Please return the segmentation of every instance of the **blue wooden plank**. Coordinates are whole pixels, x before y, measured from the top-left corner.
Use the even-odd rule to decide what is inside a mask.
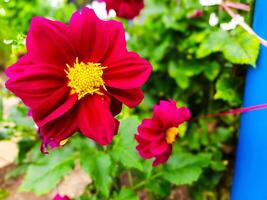
[[[232,191],[231,196],[231,200],[267,200],[267,109],[246,113],[242,115],[240,129],[236,161],[234,175]],[[251,106],[264,103],[267,103],[267,48],[262,46],[261,45],[260,54],[257,63],[257,68],[255,69],[249,68],[246,80],[244,102],[244,106]],[[264,38],[267,38],[267,0],[256,0],[253,26],[255,31]]]

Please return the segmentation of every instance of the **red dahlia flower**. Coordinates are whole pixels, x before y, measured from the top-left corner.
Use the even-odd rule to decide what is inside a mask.
[[[138,16],[140,12],[144,7],[144,0],[99,0],[97,1],[104,2],[102,1],[106,2],[106,9],[108,13],[111,9],[112,9],[116,11],[116,15],[121,18],[129,19],[133,19],[134,17]]]
[[[69,200],[71,199],[67,196],[61,196],[60,194],[56,194],[54,198],[52,199],[55,200]]]
[[[42,146],[44,151],[47,146],[55,147],[63,144],[65,140],[78,130],[84,135],[102,145],[106,145],[110,143],[114,135],[117,131],[119,123],[114,117],[121,111],[122,103],[130,107],[134,107],[142,101],[143,97],[143,93],[141,87],[149,77],[151,70],[150,64],[135,53],[127,51],[126,47],[125,34],[122,24],[115,21],[103,21],[97,18],[93,10],[85,8],[80,12],[76,12],[72,16],[68,25],[64,24],[58,21],[53,21],[39,17],[33,17],[26,40],[27,54],[16,63],[7,69],[6,72],[10,79],[6,82],[6,87],[20,98],[30,109],[33,118],[40,129],[40,136],[43,142]]]
[[[161,100],[159,105],[154,105],[154,111],[152,119],[144,119],[141,124],[138,128],[138,134],[134,136],[139,144],[136,148],[142,158],[149,159],[155,157],[153,164],[154,167],[158,165],[167,161],[172,151],[172,145],[175,141],[178,135],[178,126],[186,121],[190,119],[190,113],[189,109],[185,107],[177,108],[175,101],[172,100],[166,101]]]

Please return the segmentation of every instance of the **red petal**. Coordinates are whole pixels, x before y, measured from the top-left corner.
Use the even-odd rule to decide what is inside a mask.
[[[189,109],[185,107],[179,108],[176,107],[176,102],[172,100],[166,101],[162,100],[159,105],[155,105],[154,107],[154,111],[153,118],[157,120],[163,125],[164,129],[172,127],[178,127],[178,125],[184,122],[190,118],[190,113]]]
[[[46,148],[49,144],[52,148],[59,146],[61,141],[67,139],[77,131],[78,131],[78,126],[76,114],[77,113],[76,108],[75,106],[74,108],[59,118],[48,123],[42,127],[40,129],[40,136],[43,142],[42,147],[44,152]]]
[[[142,90],[140,88],[127,90],[123,90],[112,88],[108,88],[109,93],[110,91],[111,96],[115,97],[115,98],[129,107],[130,107],[132,108],[136,106],[143,100],[144,96]]]
[[[141,138],[142,138],[148,141],[152,141],[159,140],[165,137],[165,135],[161,133],[157,122],[155,120],[149,119],[144,119],[141,124],[138,128],[138,132]]]
[[[111,10],[111,9],[115,10],[118,17],[129,19],[132,19],[138,15],[143,8],[144,6],[144,1],[142,0],[131,0],[133,1],[125,0],[120,0],[122,1],[114,0],[104,0],[106,3],[106,7],[107,11]],[[99,2],[104,1],[102,0],[98,0]]]
[[[166,152],[169,146],[165,140],[163,139],[165,138],[161,139],[157,141],[153,141],[150,145],[150,150],[154,155],[158,155],[162,154]],[[165,133],[161,134],[164,135],[164,134]]]
[[[34,64],[30,59],[29,56],[23,56],[17,61],[18,62],[14,64],[9,67],[5,70],[6,75],[11,78],[16,76],[22,73],[26,70],[27,70],[27,66]]]
[[[190,119],[191,115],[190,110],[186,107],[180,107],[182,108],[178,108],[177,115],[178,116],[174,119],[176,119],[174,123],[178,125],[177,126],[182,123]]]
[[[113,59],[126,52],[126,48],[125,33],[122,24],[118,22],[110,20],[111,21],[104,21],[99,19],[95,14],[93,10],[88,8],[84,8],[81,12],[77,12],[72,15],[69,26],[69,30],[68,34],[72,41],[78,54],[80,59],[85,62],[93,62],[102,63],[109,59]]]
[[[65,86],[65,81],[62,77],[61,73],[56,70],[51,66],[46,64],[30,65],[23,65],[22,62],[19,62],[7,69],[7,74],[11,77],[6,83],[6,87],[15,94],[20,97],[27,106],[31,107],[41,102],[45,98],[49,96],[61,88]]]
[[[31,22],[29,31],[27,35],[26,44],[27,49],[30,56],[36,61],[40,62],[58,64],[56,65],[65,69],[66,63],[72,64],[75,60],[76,55],[69,41],[66,36],[67,26],[61,22],[49,20],[41,17],[33,17]]]
[[[79,109],[79,117],[78,115],[80,131],[87,137],[90,138],[98,143],[102,145],[106,145],[110,143],[111,142],[113,137],[116,133],[118,128],[119,123],[112,115],[109,109],[109,104],[105,101],[103,97],[98,95],[93,95],[85,98],[81,100],[80,106]]]
[[[153,163],[153,167],[155,167],[159,165],[160,164],[162,164],[166,162],[169,158],[172,152],[172,147],[170,144],[166,152],[165,153],[158,156],[156,158]]]
[[[6,82],[6,87],[22,99],[25,104],[30,107],[34,119],[38,126],[42,126],[46,123],[62,115],[68,111],[76,103],[77,97],[73,96],[71,97],[69,96],[70,90],[66,85],[67,85],[66,79],[64,71],[58,68],[53,65],[40,63],[38,64],[34,64],[27,61],[26,57],[21,61],[20,61],[9,68],[7,70],[8,75],[12,78]]]
[[[141,125],[138,126],[138,132],[140,133],[144,132],[148,132],[152,134],[156,134],[160,131],[160,127],[158,123],[156,123],[158,122],[152,119],[144,119],[141,124]]]
[[[149,146],[142,145],[138,145],[136,148],[136,149],[142,158],[146,159],[150,159],[151,158],[155,156],[150,152]]]
[[[110,106],[110,110],[113,116],[115,116],[119,114],[121,112],[122,108],[122,103],[114,98],[111,98]]]
[[[77,95],[73,95],[69,96],[68,92],[66,96],[61,96],[61,98],[57,92],[57,96],[53,95],[52,95],[43,102],[45,103],[40,104],[34,108],[33,106],[32,111],[32,115],[35,121],[38,126],[42,126],[51,121],[59,117],[68,111],[74,106],[77,101]],[[58,96],[61,99],[57,99]],[[58,102],[55,105],[54,102]]]
[[[138,54],[129,52],[117,60],[109,63],[107,61],[106,65],[109,68],[105,69],[103,78],[105,82],[105,84],[109,87],[121,89],[132,89],[140,87],[146,82],[151,72],[151,65],[145,60],[141,58]]]
[[[145,159],[149,159],[153,157],[154,155],[151,153],[149,145],[149,142],[143,139],[138,135],[135,135],[135,139],[139,144],[136,148],[136,149],[139,153],[141,157]]]

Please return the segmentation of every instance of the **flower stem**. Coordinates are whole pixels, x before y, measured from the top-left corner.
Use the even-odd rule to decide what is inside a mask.
[[[132,175],[130,170],[128,170],[128,176],[129,184],[132,189],[133,186],[133,180]]]
[[[155,174],[151,176],[147,179],[143,181],[139,182],[139,183],[132,187],[135,191],[136,190],[140,188],[150,181],[162,175],[162,173],[159,173]]]

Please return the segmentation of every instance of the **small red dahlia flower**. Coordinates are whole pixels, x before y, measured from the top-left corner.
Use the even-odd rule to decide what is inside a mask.
[[[202,16],[203,16],[203,11],[201,10],[195,10],[187,16],[189,17],[187,18],[191,19],[198,18]]]
[[[104,1],[106,4],[106,9],[108,13],[112,9],[116,11],[116,15],[121,18],[129,19],[133,19],[134,17],[138,16],[140,12],[144,7],[144,0],[98,0],[98,1],[102,2]]]
[[[135,138],[139,144],[136,148],[142,158],[149,159],[155,157],[153,164],[154,167],[158,165],[167,161],[172,151],[172,145],[175,141],[178,135],[178,126],[186,121],[190,119],[190,110],[186,107],[177,108],[175,101],[171,100],[167,101],[162,100],[159,105],[155,105],[153,114],[152,118],[148,119],[144,119],[141,124],[138,128],[138,134],[135,135]]]
[[[6,83],[6,87],[21,99],[30,109],[31,114],[39,129],[40,136],[43,142],[42,146],[44,151],[48,145],[52,147],[63,145],[67,138],[79,130],[84,135],[102,145],[106,145],[110,143],[114,135],[117,131],[119,123],[114,117],[121,111],[122,103],[130,107],[134,107],[142,101],[143,97],[143,93],[141,87],[149,77],[151,70],[150,64],[135,53],[127,51],[126,47],[125,34],[122,24],[115,21],[103,21],[97,18],[93,10],[85,8],[80,12],[75,12],[67,25],[57,21],[53,21],[39,17],[33,17],[26,40],[27,54],[16,63],[6,70],[9,79]]]
[[[69,200],[71,199],[67,196],[62,196],[58,193],[54,196],[53,200]]]

